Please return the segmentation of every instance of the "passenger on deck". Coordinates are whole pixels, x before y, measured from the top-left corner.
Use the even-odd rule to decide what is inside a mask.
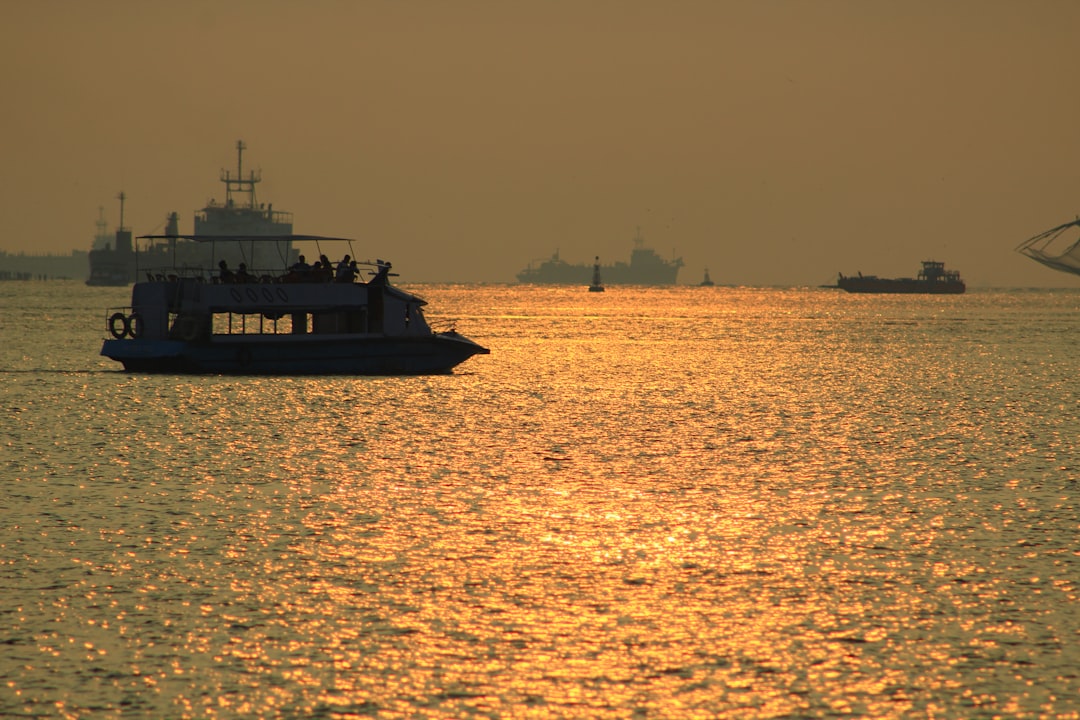
[[[311,282],[312,268],[307,262],[304,255],[298,255],[298,261],[289,267],[288,271],[282,281],[288,283],[294,283]]]
[[[255,278],[247,272],[246,264],[241,262],[235,276],[234,282],[243,283],[255,282]]]
[[[227,263],[224,259],[219,262],[219,283],[232,283],[236,281],[235,274],[227,268]]]
[[[347,253],[342,260],[337,264],[335,276],[335,280],[338,282],[351,282],[352,280],[349,276],[349,265],[350,257]]]
[[[333,266],[330,260],[324,255],[320,255],[320,260],[321,270],[317,275],[317,281],[328,282],[333,281]]]
[[[311,266],[307,263],[304,255],[299,255],[298,261],[291,266],[290,271],[301,274],[311,272]]]
[[[335,281],[339,283],[354,283],[359,273],[357,265],[357,261],[353,260],[345,268],[339,267]]]

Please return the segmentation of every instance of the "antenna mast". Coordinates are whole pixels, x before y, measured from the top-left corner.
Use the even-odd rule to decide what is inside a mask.
[[[253,171],[249,171],[249,177],[245,179],[242,172],[242,154],[247,145],[241,140],[237,140],[236,146],[238,154],[237,169],[237,174],[234,179],[228,171],[223,170],[221,179],[226,185],[226,207],[232,207],[232,195],[234,191],[248,193],[248,207],[256,208],[255,186],[261,179],[261,173],[257,174]]]

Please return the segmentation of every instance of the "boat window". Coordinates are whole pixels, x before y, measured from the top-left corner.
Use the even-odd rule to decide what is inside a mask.
[[[368,308],[359,308],[354,310],[305,313],[241,313],[217,312],[211,316],[208,331],[205,319],[202,323],[195,317],[170,314],[170,336],[176,339],[192,340],[199,336],[207,337],[211,333],[215,335],[276,335],[299,334],[353,334],[370,332]]]
[[[291,334],[294,330],[294,326],[298,328],[306,324],[307,315],[302,313],[295,315],[286,313],[276,314],[247,314],[223,312],[213,314],[212,326],[214,335],[268,335]]]

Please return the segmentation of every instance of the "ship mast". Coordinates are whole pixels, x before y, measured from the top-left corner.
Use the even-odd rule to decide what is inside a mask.
[[[122,190],[117,197],[120,201],[120,219],[119,223],[118,230],[124,230],[124,204],[126,197],[125,193]]]
[[[221,179],[226,185],[226,207],[233,207],[232,192],[248,192],[248,208],[256,208],[255,185],[261,181],[261,172],[249,171],[249,177],[244,179],[242,169],[242,153],[247,148],[243,140],[238,140],[236,145],[238,153],[237,172],[235,179],[227,170],[222,170]]]

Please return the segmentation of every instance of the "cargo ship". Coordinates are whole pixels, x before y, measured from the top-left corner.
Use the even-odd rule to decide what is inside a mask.
[[[865,276],[860,273],[853,277],[839,274],[837,287],[851,293],[878,293],[911,294],[921,293],[934,294],[963,294],[967,288],[958,271],[946,270],[943,262],[931,261],[923,261],[923,267],[916,278],[880,278],[876,276]]]
[[[89,254],[90,273],[87,285],[120,286],[131,284],[147,273],[159,274],[173,268],[186,266],[199,267],[222,260],[235,269],[242,261],[252,271],[259,270],[276,271],[289,266],[296,261],[297,252],[289,242],[259,243],[238,240],[217,242],[214,246],[215,258],[204,257],[210,246],[204,243],[194,243],[180,238],[177,213],[169,213],[163,238],[142,246],[133,245],[131,229],[124,226],[124,193],[120,193],[120,223],[115,233],[114,243],[100,247],[100,237]],[[223,203],[212,199],[194,216],[194,235],[200,237],[230,237],[234,238],[273,237],[281,238],[291,236],[293,226],[291,213],[274,210],[272,205],[259,205],[256,196],[256,186],[261,180],[261,172],[250,171],[245,178],[243,171],[243,152],[247,145],[237,140],[237,168],[235,177],[229,170],[222,170],[220,179],[225,185],[225,199]]]
[[[664,259],[652,249],[645,246],[640,230],[634,240],[629,263],[623,262],[598,267],[605,285],[668,285],[675,284],[679,270],[684,264],[681,257],[669,261]],[[561,284],[588,285],[594,273],[594,267],[588,264],[572,264],[562,260],[557,249],[553,256],[536,264],[532,263],[516,275],[518,282],[534,284]]]

